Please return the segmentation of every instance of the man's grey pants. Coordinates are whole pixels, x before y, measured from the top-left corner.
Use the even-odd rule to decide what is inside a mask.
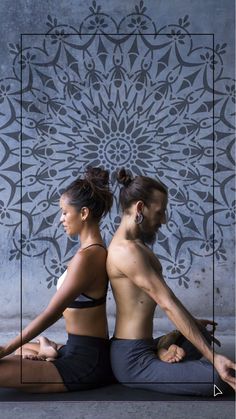
[[[140,340],[121,339],[111,338],[111,363],[114,375],[119,382],[129,387],[155,391],[163,393],[186,395],[213,396],[214,383],[223,391],[227,390],[230,387],[222,381],[211,363],[202,357],[201,353],[186,339],[181,335],[180,339],[175,343],[186,351],[186,357],[180,362],[176,363],[167,363],[157,358],[156,351],[157,343],[160,338],[154,339],[144,339]],[[212,341],[209,332],[201,330],[209,342]]]

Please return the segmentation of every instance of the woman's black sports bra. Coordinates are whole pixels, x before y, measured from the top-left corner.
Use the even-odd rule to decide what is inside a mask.
[[[98,306],[103,304],[106,302],[107,288],[106,289],[105,295],[101,297],[96,299],[87,295],[83,293],[80,294],[73,302],[68,305],[68,308],[78,308],[78,309]],[[66,270],[57,281],[57,289],[59,289],[63,282],[66,276],[67,272],[67,270]],[[98,243],[96,243],[90,245],[83,249],[83,250],[88,248],[92,246],[98,246],[103,247],[106,251],[106,248],[102,245]]]

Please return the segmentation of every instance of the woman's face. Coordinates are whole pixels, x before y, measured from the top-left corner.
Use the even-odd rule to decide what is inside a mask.
[[[62,223],[66,233],[70,236],[72,236],[80,234],[81,229],[82,225],[82,217],[81,212],[78,212],[75,207],[69,204],[69,200],[67,196],[66,195],[62,195],[60,199],[60,206],[62,213],[60,218],[60,222]]]

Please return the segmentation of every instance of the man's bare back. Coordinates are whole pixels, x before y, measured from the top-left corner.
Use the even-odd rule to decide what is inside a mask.
[[[129,250],[132,252],[132,248],[135,246],[139,247],[141,252],[148,255],[147,249],[140,243],[133,243],[126,240],[120,240],[116,237],[111,243],[109,247],[109,251],[107,259],[107,270],[110,280],[112,289],[118,308],[116,316],[116,321],[115,336],[121,338],[142,339],[151,337],[153,330],[152,324],[154,312],[156,304],[143,290],[139,288],[123,273],[119,269],[117,262],[121,257],[121,249],[122,253]],[[129,322],[127,322],[127,318],[129,318]]]
[[[154,312],[157,305],[155,301],[144,291],[137,286],[126,276],[120,271],[116,261],[120,259],[119,255],[120,249],[133,252],[132,246],[137,246],[156,271],[158,275],[162,275],[162,267],[158,259],[148,247],[138,240],[131,242],[128,240],[121,240],[116,236],[112,241],[109,247],[107,262],[107,270],[110,280],[113,293],[118,308],[116,314],[116,324],[114,334],[115,337],[123,339],[151,339],[153,334],[153,322]],[[177,331],[173,331],[161,339],[157,347],[157,356],[162,360],[166,362],[178,362],[185,357],[185,351],[177,345],[176,342],[181,334]],[[128,317],[129,322],[126,321]]]

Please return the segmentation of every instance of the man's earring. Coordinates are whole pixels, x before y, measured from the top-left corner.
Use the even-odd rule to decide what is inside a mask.
[[[135,217],[135,223],[137,224],[141,224],[143,221],[144,217],[142,213],[140,212],[141,213],[137,213]]]

